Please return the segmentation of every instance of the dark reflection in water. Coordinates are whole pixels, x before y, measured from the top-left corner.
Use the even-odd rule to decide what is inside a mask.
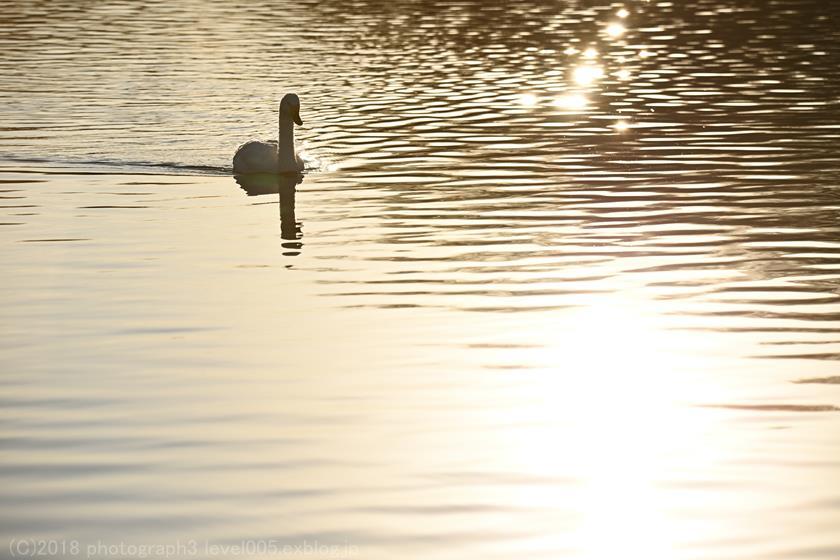
[[[282,243],[282,247],[289,251],[282,253],[286,256],[295,256],[299,254],[303,244],[299,241],[302,237],[302,224],[296,221],[295,204],[296,186],[303,181],[303,175],[299,173],[288,173],[286,174],[261,174],[239,175],[235,176],[235,180],[244,191],[250,196],[277,194],[280,211],[281,227],[281,238],[285,240],[294,240],[293,244],[289,242]]]

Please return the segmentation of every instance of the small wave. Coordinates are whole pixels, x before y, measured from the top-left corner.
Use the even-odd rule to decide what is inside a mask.
[[[706,408],[717,408],[737,410],[777,412],[836,412],[840,410],[837,406],[825,404],[810,405],[800,404],[739,404],[735,403],[729,404],[726,403],[722,404],[714,404],[700,405]]]
[[[794,383],[801,384],[823,384],[840,385],[840,376],[830,376],[832,377],[812,378],[805,378],[794,381]]]
[[[130,161],[106,160],[88,160],[33,158],[26,158],[4,155],[0,155],[0,164],[5,162],[19,164],[33,164],[60,169],[62,173],[90,175],[109,174],[195,175],[206,176],[226,176],[233,175],[233,170],[231,166],[203,165],[197,165],[169,162]],[[305,165],[304,173],[321,170],[331,166],[310,153],[302,151],[301,156]],[[96,169],[103,168],[108,171]]]
[[[104,174],[148,174],[224,176],[232,174],[232,168],[228,166],[200,165],[193,165],[171,162],[99,160],[53,159],[43,158],[25,158],[4,155],[0,157],[0,162],[19,164],[34,164],[59,169],[63,173],[93,175]]]

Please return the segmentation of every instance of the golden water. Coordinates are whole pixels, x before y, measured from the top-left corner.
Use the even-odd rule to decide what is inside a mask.
[[[95,545],[192,543],[175,557],[249,557],[674,559],[835,559],[840,557],[840,206],[838,6],[815,0],[536,2],[335,1],[243,4],[192,0],[180,2],[2,2],[0,37],[0,364],[0,557],[21,556],[21,545],[79,543],[49,557],[116,557]],[[249,195],[262,187],[229,176],[230,157],[245,139],[275,137],[277,101],[288,90],[301,95],[304,125],[297,134],[310,168],[296,193]],[[336,545],[339,552],[280,553],[271,546]]]

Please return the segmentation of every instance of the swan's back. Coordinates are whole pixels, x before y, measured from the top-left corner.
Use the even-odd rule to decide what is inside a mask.
[[[233,170],[235,174],[264,173],[276,173],[278,170],[278,144],[274,141],[262,142],[264,141],[250,141],[240,146],[236,152],[233,159]]]

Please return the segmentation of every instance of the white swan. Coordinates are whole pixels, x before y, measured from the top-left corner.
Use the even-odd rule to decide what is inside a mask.
[[[303,124],[299,114],[300,108],[300,99],[295,93],[289,93],[282,98],[279,109],[279,122],[278,141],[249,141],[238,148],[233,158],[233,170],[235,174],[301,172],[304,167],[303,162],[297,154],[295,149],[294,134],[294,123],[299,125]]]

